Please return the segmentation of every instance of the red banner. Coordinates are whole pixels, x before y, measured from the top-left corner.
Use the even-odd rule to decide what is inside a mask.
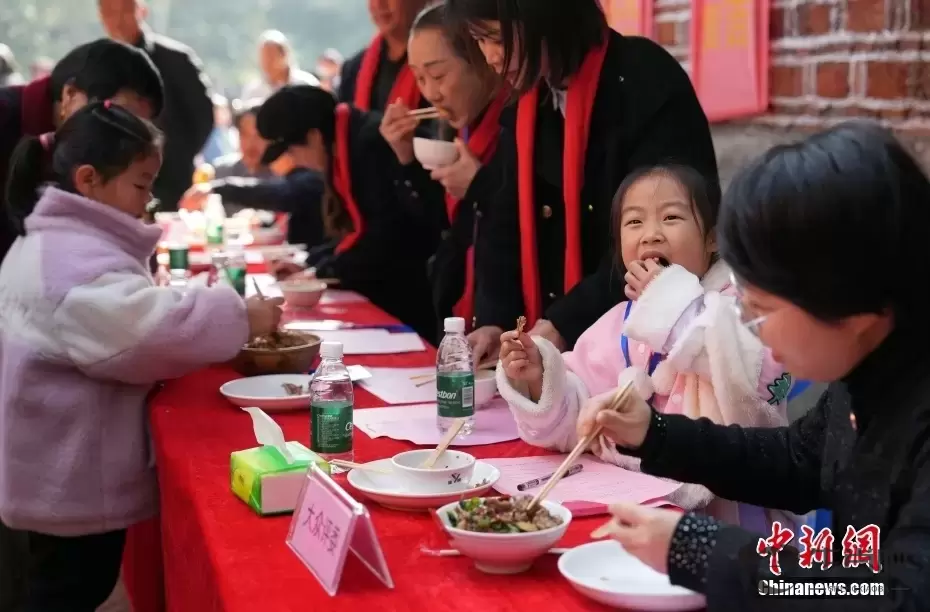
[[[691,76],[703,107],[710,121],[720,121],[761,114],[767,110],[769,100],[768,81],[769,59],[769,0],[692,0],[691,41]]]
[[[609,23],[612,29],[625,35],[633,35],[654,38],[653,25],[653,10],[654,4],[653,0],[603,0],[602,4]]]

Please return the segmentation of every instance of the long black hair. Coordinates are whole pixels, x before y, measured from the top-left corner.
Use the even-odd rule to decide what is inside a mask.
[[[721,253],[739,279],[791,302],[823,321],[835,321],[855,314],[891,312],[899,325],[910,325],[926,318],[926,279],[930,273],[930,254],[926,236],[930,226],[930,181],[918,164],[891,132],[871,122],[853,120],[797,143],[776,147],[739,173],[734,179],[724,197],[718,228]]]
[[[609,31],[606,18],[598,0],[446,0],[446,9],[450,27],[465,27],[476,39],[489,35],[486,22],[500,22],[500,35],[504,50],[504,67],[509,66],[516,59],[516,68],[523,77],[515,94],[525,93],[545,77],[555,86],[562,85],[579,70],[588,52],[604,42]]]
[[[25,235],[24,222],[38,201],[40,188],[47,182],[67,191],[77,193],[73,180],[74,171],[80,166],[91,165],[106,182],[122,173],[135,161],[157,151],[161,147],[162,137],[160,131],[149,122],[110,102],[92,102],[77,111],[53,134],[47,134],[40,137],[30,136],[22,138],[12,153],[6,187],[7,213],[19,235]]]

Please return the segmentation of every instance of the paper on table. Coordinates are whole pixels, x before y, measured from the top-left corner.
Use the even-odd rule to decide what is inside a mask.
[[[355,410],[353,416],[354,425],[370,437],[389,437],[393,439],[409,441],[419,445],[437,445],[443,436],[436,426],[436,403]],[[515,440],[518,436],[516,424],[505,401],[498,399],[476,413],[475,428],[469,436],[454,439],[451,446],[477,446]]]
[[[315,332],[322,340],[342,342],[345,355],[364,355],[418,352],[425,350],[425,345],[416,333],[392,333],[383,329],[360,329],[356,330],[344,330],[322,331]]]
[[[248,276],[255,282],[246,282],[246,297],[251,297],[256,295],[255,288],[256,283],[259,287],[264,297],[269,298],[282,297],[283,295],[280,288],[277,284],[276,278],[269,274],[256,274]]]
[[[591,455],[584,455],[577,461],[584,466],[582,471],[559,481],[548,495],[547,499],[560,502],[591,502],[609,504],[620,502],[629,502],[639,504],[664,498],[679,488],[682,484],[625,469],[602,461]],[[520,483],[550,475],[556,470],[567,455],[551,455],[530,457],[489,459],[483,460],[501,470],[501,477],[494,487],[500,493],[511,495],[535,494],[537,489],[521,492],[516,488]]]
[[[430,366],[421,368],[368,368],[372,376],[361,383],[364,388],[384,401],[390,404],[419,403],[433,402],[436,398],[436,386],[434,381],[419,387],[416,385],[420,380],[415,380],[411,378],[420,375],[426,376],[435,374],[436,367]]]

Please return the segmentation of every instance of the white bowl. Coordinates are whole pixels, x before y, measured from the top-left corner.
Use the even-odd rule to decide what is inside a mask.
[[[298,280],[282,281],[278,283],[284,298],[287,304],[293,307],[302,308],[310,308],[317,305],[322,298],[327,286],[325,283],[312,279]]]
[[[487,404],[496,396],[497,392],[496,370],[492,369],[490,370],[480,370],[475,373],[475,381],[474,398],[475,406],[479,408]]]
[[[557,503],[543,500],[542,504],[551,514],[562,518],[562,524],[552,528],[535,532],[513,533],[486,533],[466,531],[452,526],[448,515],[458,506],[458,502],[448,504],[438,509],[437,513],[444,528],[451,538],[454,547],[464,555],[472,559],[477,569],[490,574],[517,574],[530,568],[534,561],[543,555],[559,541],[567,530],[572,518],[571,511]]]
[[[431,470],[420,467],[433,451],[432,448],[401,453],[392,457],[392,468],[399,484],[408,492],[414,494],[434,494],[463,491],[470,487],[475,465],[475,456],[460,451],[446,450],[438,459]]]
[[[458,157],[458,150],[454,143],[444,141],[415,137],[413,143],[415,157],[426,170],[433,170],[454,163]]]
[[[600,603],[624,609],[659,612],[702,610],[706,606],[705,598],[699,594],[679,586],[671,585],[667,576],[657,572],[626,551],[619,543],[613,540],[604,540],[579,546],[562,555],[558,563],[559,572],[581,593]]]
[[[236,379],[221,386],[220,391],[230,402],[239,407],[257,407],[267,412],[309,409],[310,399],[309,387],[312,376],[305,374],[276,374]],[[300,385],[306,392],[300,395],[288,395],[284,388],[284,384]]]

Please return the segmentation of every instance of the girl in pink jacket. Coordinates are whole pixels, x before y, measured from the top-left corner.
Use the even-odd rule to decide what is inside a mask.
[[[786,425],[786,400],[792,380],[739,316],[729,270],[717,257],[714,231],[720,197],[710,196],[703,178],[692,169],[668,166],[641,170],[631,175],[620,188],[614,203],[614,225],[617,235],[617,249],[627,272],[625,293],[630,300],[613,307],[580,337],[573,351],[562,354],[547,340],[514,331],[503,334],[497,377],[498,386],[518,422],[521,437],[530,444],[565,452],[578,442],[577,422],[587,402],[604,402],[604,397],[631,380],[637,392],[661,412],[708,418],[718,423],[770,427]],[[700,485],[684,484],[668,501],[688,510],[703,508],[716,517],[767,533],[772,520],[796,522],[788,515],[716,498]],[[590,448],[603,460],[638,471],[638,460],[618,452],[613,441],[602,435]]]

